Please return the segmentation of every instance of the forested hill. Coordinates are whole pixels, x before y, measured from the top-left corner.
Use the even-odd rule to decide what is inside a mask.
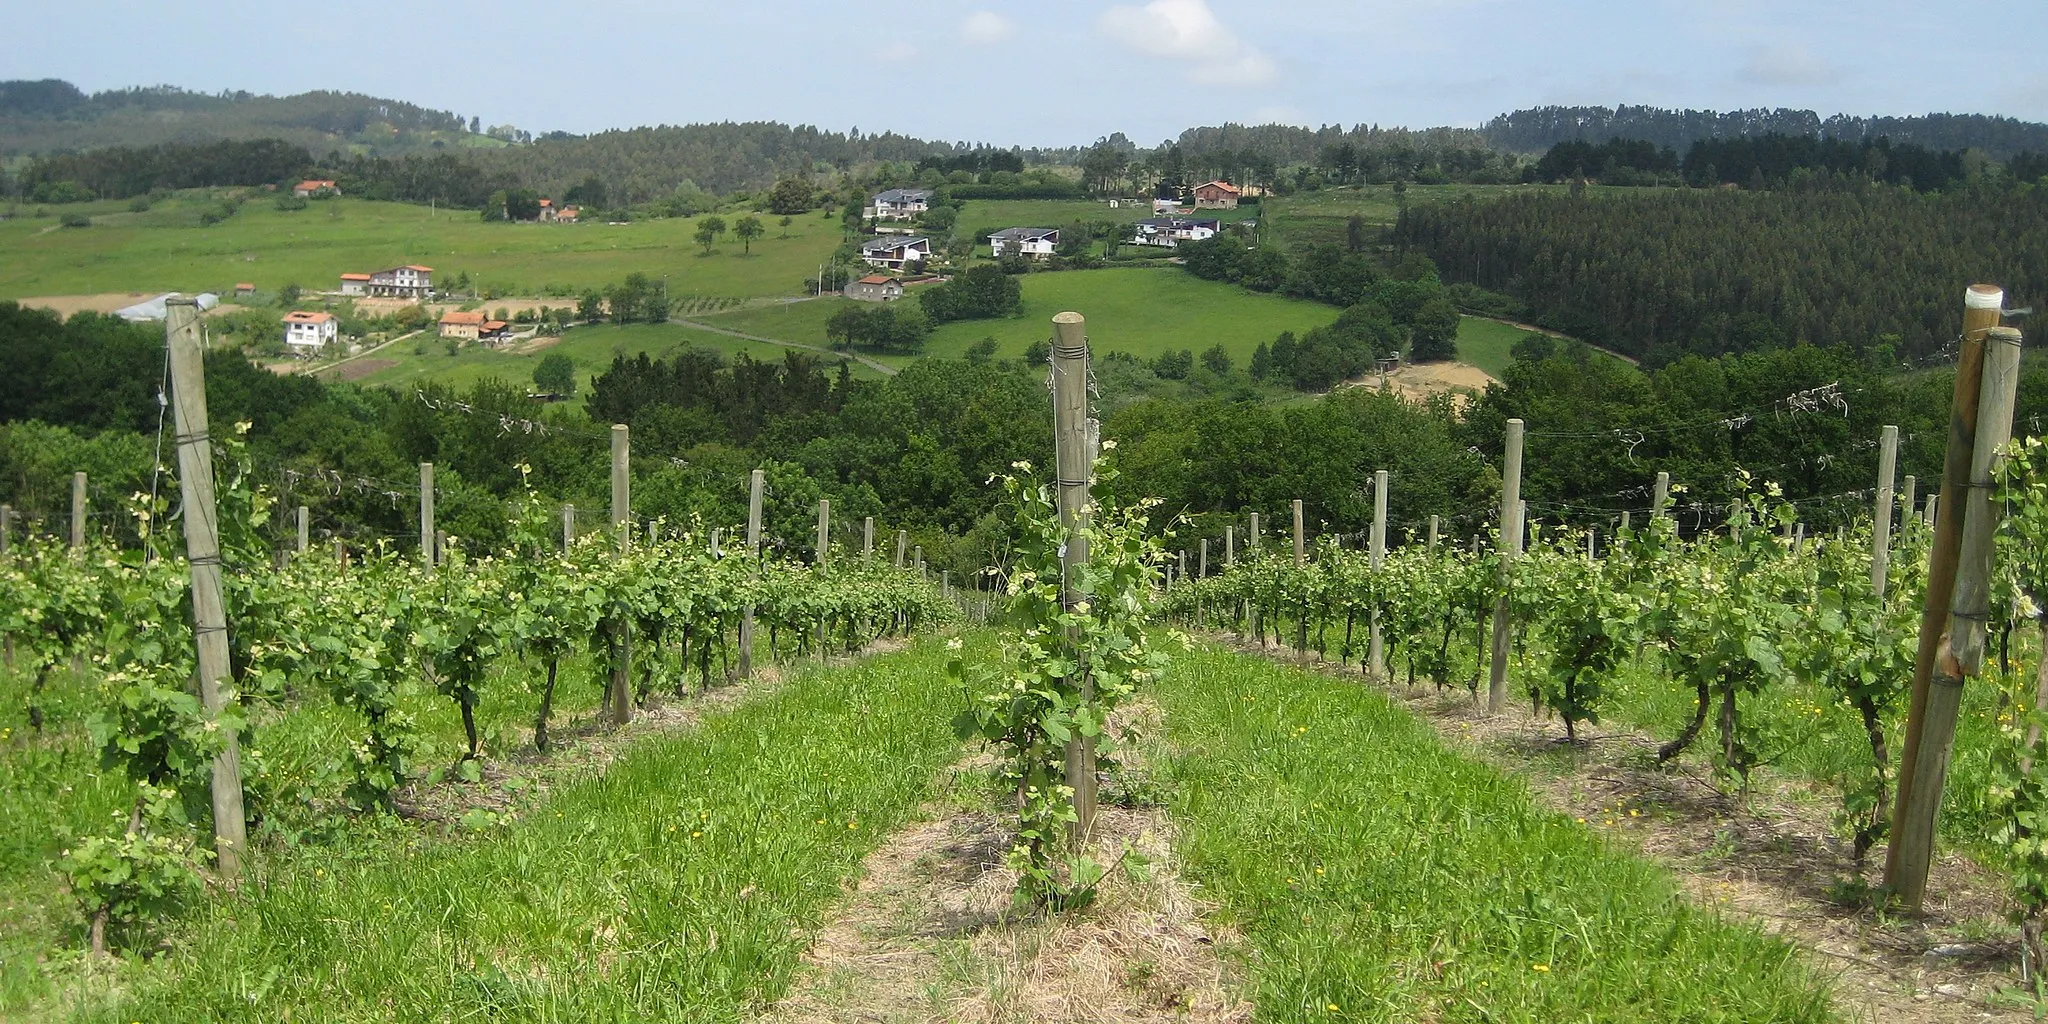
[[[1825,118],[1813,111],[1781,108],[1721,112],[1622,105],[1614,108],[1550,106],[1521,110],[1496,116],[1479,130],[1494,147],[1524,153],[1541,153],[1557,143],[1572,140],[1603,142],[1615,137],[1642,140],[1683,152],[1696,140],[1746,137],[1773,133],[1790,136],[1825,136],[1853,141],[1881,137],[1940,150],[1980,149],[1999,162],[2020,151],[2048,152],[2048,125],[1992,115],[1935,113],[1905,117],[1834,115]]]
[[[0,158],[112,146],[143,146],[228,140],[281,139],[319,153],[341,150],[394,155],[479,142],[496,146],[499,141],[473,135],[463,116],[410,103],[346,92],[318,91],[280,97],[238,91],[215,94],[186,91],[171,85],[85,93],[67,81],[48,79],[0,81]]]

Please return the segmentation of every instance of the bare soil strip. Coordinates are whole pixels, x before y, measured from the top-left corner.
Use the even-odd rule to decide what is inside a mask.
[[[1005,820],[989,808],[984,754],[955,766],[944,797],[930,805],[926,820],[895,835],[866,859],[860,883],[815,939],[788,994],[763,1014],[769,1024],[960,1022],[1008,1021],[1236,1024],[1250,1020],[1251,1006],[1237,997],[1216,946],[1225,940],[1203,922],[1203,905],[1176,872],[1172,826],[1159,808],[1105,806],[1097,819],[1095,857],[1115,862],[1127,847],[1138,871],[1112,870],[1092,906],[1053,917],[1017,911],[1012,902],[1018,876],[1004,865],[1011,839]]]
[[[1564,744],[1559,721],[1532,713],[1525,699],[1490,717],[1465,690],[1394,685],[1382,690],[1433,726],[1453,748],[1523,778],[1543,803],[1667,867],[1697,904],[1755,924],[1800,946],[1818,969],[1836,979],[1836,1004],[1846,1020],[1909,1024],[1966,1020],[2033,1020],[2036,1016],[2008,992],[2020,983],[2017,932],[2006,921],[1998,876],[1957,853],[1944,853],[1933,866],[1925,912],[1917,918],[1879,912],[1857,896],[1878,883],[1885,853],[1881,844],[1860,869],[1831,823],[1837,796],[1822,784],[1759,771],[1746,799],[1720,792],[1705,765],[1690,753],[1665,766],[1654,760],[1659,740],[1621,727],[1580,727],[1581,743]],[[1366,686],[1357,669],[1311,661],[1304,666]],[[1242,643],[1238,649],[1294,663],[1294,654]]]

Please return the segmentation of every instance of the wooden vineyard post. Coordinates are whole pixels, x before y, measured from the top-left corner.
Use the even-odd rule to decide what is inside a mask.
[[[1910,474],[1904,477],[1901,489],[1900,510],[1896,513],[1902,526],[1919,506],[1917,502],[1917,478]]]
[[[11,505],[0,504],[0,560],[6,559],[10,552],[13,512]],[[11,635],[0,636],[0,672],[11,675],[14,668],[15,659],[14,642]]]
[[[166,326],[176,444],[192,590],[198,681],[204,712],[209,721],[217,720],[229,701],[222,685],[229,675],[229,649],[200,334],[196,301],[174,298],[168,304]],[[212,763],[211,802],[214,824],[216,862],[222,878],[239,878],[246,841],[242,780],[237,737],[233,729],[222,729],[222,748]]]
[[[303,555],[308,551],[310,540],[310,510],[304,504],[296,507],[296,554]]]
[[[1925,507],[1922,517],[1925,524],[1932,526],[1936,523],[1939,494],[1928,494],[1925,503]]]
[[[1887,590],[1891,532],[1895,498],[1894,487],[1898,441],[1898,426],[1886,424],[1881,430],[1879,467],[1873,511],[1872,570],[1871,580],[1874,595],[1881,600]]]
[[[909,543],[907,531],[899,529],[897,536],[894,563],[895,567],[900,569],[905,567]]]
[[[1488,700],[1488,713],[1497,715],[1504,706],[1506,695],[1506,674],[1509,651],[1509,601],[1506,592],[1513,564],[1522,547],[1523,531],[1520,489],[1525,421],[1515,418],[1507,421],[1500,520],[1501,539],[1499,585],[1502,591],[1497,595],[1493,612]],[[1660,473],[1660,483],[1666,478]]]
[[[1095,453],[1090,450],[1088,396],[1090,357],[1083,315],[1064,311],[1053,317],[1054,338],[1051,350],[1058,510],[1068,539],[1061,556],[1063,577],[1067,582],[1061,603],[1070,611],[1085,598],[1071,583],[1089,560],[1087,507],[1090,501]],[[1065,781],[1072,790],[1075,817],[1070,838],[1076,849],[1084,846],[1092,830],[1097,802],[1095,739],[1077,733],[1067,741],[1065,753]],[[1079,678],[1076,697],[1085,706],[1094,702],[1092,672],[1079,648],[1078,637],[1069,632],[1069,645]]]
[[[69,546],[73,549],[82,548],[85,542],[87,506],[87,473],[80,471],[73,474],[71,494]]]
[[[1249,516],[1249,527],[1247,537],[1247,551],[1253,553],[1257,553],[1261,532],[1261,518],[1259,513],[1253,511]]]
[[[1224,554],[1226,567],[1234,565],[1235,561],[1236,548],[1235,525],[1227,525],[1224,538],[1225,544],[1225,550]]]
[[[419,547],[424,564],[431,569],[436,564],[435,547],[434,465],[430,462],[421,462],[419,466]]]
[[[1670,472],[1661,471],[1657,474],[1654,486],[1651,513],[1653,518],[1663,516],[1666,512],[1668,506],[1670,482]]]
[[[1631,528],[1631,512],[1624,510],[1620,515],[1618,531],[1624,533],[1629,532]]]
[[[610,431],[611,477],[611,503],[610,522],[614,535],[614,542],[621,552],[631,544],[630,445],[629,426],[615,423]],[[612,724],[616,726],[629,725],[635,713],[631,682],[631,623],[622,614],[615,623],[611,642],[614,646],[609,685]]]
[[[1295,567],[1305,566],[1305,552],[1304,507],[1301,499],[1294,499],[1291,504],[1293,529],[1293,555]]]
[[[574,504],[563,504],[561,512],[562,547],[565,552],[573,548],[575,539],[576,510]],[[714,549],[716,543],[714,538]]]
[[[1427,549],[1433,553],[1438,546],[1440,537],[1440,514],[1431,514],[1428,519],[1427,538]]]
[[[746,553],[751,562],[750,576],[757,574],[760,549],[762,510],[765,484],[765,471],[756,468],[750,474],[748,520],[746,543]],[[744,605],[740,627],[739,652],[737,667],[738,679],[751,678],[753,648],[755,629],[753,604],[749,601]],[[899,553],[902,544],[899,534]]]
[[[1209,551],[1210,543],[1209,538],[1205,537],[1200,539],[1199,546],[1199,554],[1197,566],[1197,578],[1205,578],[1208,574]]]
[[[863,534],[862,559],[864,563],[872,561],[874,546],[875,526],[873,516],[864,517]]]
[[[1382,567],[1385,556],[1389,474],[1387,470],[1376,470],[1374,476],[1374,518],[1371,527],[1369,565],[1376,574]],[[1369,675],[1376,680],[1384,680],[1386,676],[1385,656],[1379,610],[1377,604],[1370,610],[1369,641]]]
[[[830,516],[829,499],[820,499],[818,508],[815,559],[817,573],[821,579],[829,575],[828,561],[830,544],[829,531]],[[829,632],[828,618],[822,615],[817,622],[816,655],[820,660],[825,659]]]
[[[1883,880],[1910,911],[1920,907],[1932,852],[1932,831],[1947,761],[1946,743],[1931,756],[1924,753],[1941,639],[1954,608],[1965,517],[1947,516],[1934,524],[1917,653],[1896,789],[1894,815]],[[1966,291],[1963,330],[1958,353],[1942,480],[1938,493],[1951,495],[1948,505],[1971,482],[1980,422],[1980,402],[1986,386],[1986,337],[1999,323],[2004,295],[1996,285],[1975,284]],[[1921,766],[1929,767],[1931,798],[1920,789]]]

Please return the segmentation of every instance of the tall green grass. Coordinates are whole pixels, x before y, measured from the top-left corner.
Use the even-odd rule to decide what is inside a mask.
[[[1707,1022],[1822,1021],[1831,1019],[1826,986],[1801,965],[1790,945],[1686,904],[1668,875],[1651,863],[1609,848],[1583,826],[1537,805],[1523,784],[1447,750],[1429,728],[1364,685],[1204,647],[1177,661],[1158,692],[1172,746],[1166,772],[1189,873],[1241,931],[1249,991],[1264,1021]]]
[[[941,670],[948,652],[928,639],[907,651],[841,669],[815,669],[680,734],[636,742],[600,773],[561,785],[512,824],[472,838],[432,838],[410,828],[372,829],[342,847],[264,857],[253,879],[173,929],[169,952],[151,963],[129,965],[106,1004],[80,1008],[78,1018],[91,1021],[462,1020],[731,1020],[780,993],[820,917],[880,838],[912,816],[958,748],[948,724],[960,698]]]

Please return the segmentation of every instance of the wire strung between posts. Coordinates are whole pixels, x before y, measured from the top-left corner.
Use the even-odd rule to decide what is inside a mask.
[[[1710,427],[1719,427],[1733,431],[1748,426],[1763,415],[1836,411],[1846,418],[1849,414],[1848,396],[1867,392],[1867,388],[1843,389],[1837,381],[1796,392],[1770,403],[1730,415],[1726,414],[1669,425],[1629,426],[1583,431],[1525,431],[1525,437],[1563,439],[1617,438],[1634,446],[1651,436],[1665,436]]]

